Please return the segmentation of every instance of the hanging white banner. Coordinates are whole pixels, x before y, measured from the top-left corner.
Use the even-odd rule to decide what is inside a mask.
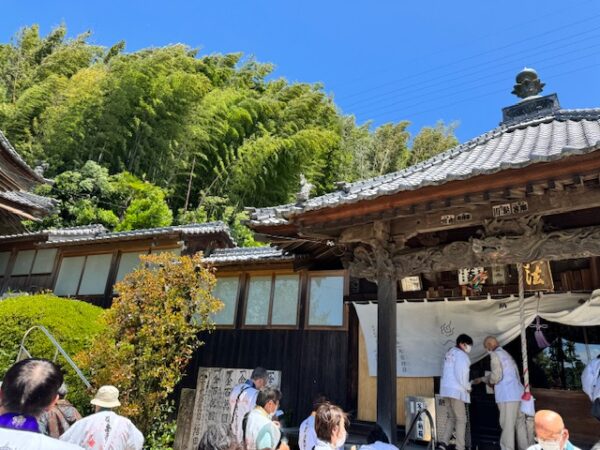
[[[440,376],[444,356],[447,350],[455,344],[456,337],[464,332],[473,338],[474,344],[470,357],[473,364],[486,356],[482,340],[489,335],[496,336],[502,346],[520,335],[518,297],[510,297],[505,299],[422,302],[401,302],[397,304],[397,377],[421,377]],[[547,320],[573,326],[593,326],[600,325],[600,290],[593,292],[591,297],[587,294],[547,294],[540,297],[529,297],[525,299],[525,323],[530,324],[538,315]],[[354,304],[365,339],[368,356],[369,375],[377,376],[377,304]]]

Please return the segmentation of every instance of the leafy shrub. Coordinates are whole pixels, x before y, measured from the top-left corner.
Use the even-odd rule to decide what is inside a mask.
[[[161,406],[159,416],[156,417],[150,431],[145,437],[144,449],[149,450],[172,450],[174,442],[176,430],[176,422],[173,418],[175,410],[175,406],[173,401],[169,401]]]
[[[34,325],[41,325],[47,328],[71,357],[89,347],[94,337],[101,333],[105,328],[101,320],[102,308],[77,300],[60,298],[49,294],[11,297],[0,301],[0,376],[3,376],[8,369],[16,360],[20,344],[25,332]],[[56,361],[63,367],[70,392],[68,398],[83,412],[87,410],[89,405],[89,396],[83,383],[60,354]],[[40,330],[33,330],[26,341],[26,347],[32,356],[53,359],[56,352],[55,348]]]
[[[195,351],[202,343],[198,338],[198,332],[214,327],[209,316],[223,307],[223,303],[211,295],[216,280],[211,271],[202,267],[200,255],[176,257],[169,253],[141,256],[143,266],[126,276],[124,280],[115,286],[119,295],[104,315],[108,331],[98,336],[89,350],[80,353],[76,358],[84,368],[89,369],[94,385],[113,384],[120,390],[120,412],[131,419],[146,436],[150,433],[163,412],[165,404]]]

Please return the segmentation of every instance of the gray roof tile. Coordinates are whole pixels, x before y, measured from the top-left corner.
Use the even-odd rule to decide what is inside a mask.
[[[8,153],[16,164],[20,166],[26,172],[31,176],[33,180],[43,183],[48,182],[45,178],[36,172],[31,168],[14,148],[10,143],[1,130],[0,133],[0,147],[4,148]]]
[[[60,239],[53,239],[52,243],[80,243],[93,242],[116,241],[125,239],[146,237],[178,233],[182,236],[216,234],[221,233],[225,234],[230,241],[235,244],[235,241],[231,235],[229,227],[224,223],[220,221],[206,223],[182,225],[145,229],[117,232],[107,232],[89,236],[80,236],[72,237],[66,236]]]
[[[56,229],[50,229],[37,232],[8,235],[0,236],[0,241],[20,240],[30,238],[40,238],[40,240],[47,240],[44,246],[51,246],[57,244],[72,244],[95,243],[109,241],[115,241],[172,234],[179,234],[183,237],[184,236],[214,234],[224,234],[231,243],[235,245],[235,241],[231,235],[229,227],[225,223],[219,221],[199,224],[192,224],[146,229],[117,232],[108,232],[104,226],[97,224],[75,227],[71,227]]]
[[[299,256],[292,254],[288,254],[279,249],[267,246],[265,247],[256,247],[220,249],[216,250],[210,255],[204,258],[204,261],[212,265],[221,265],[254,262],[282,262],[293,261]]]
[[[56,205],[56,200],[23,191],[4,191],[0,193],[0,198],[2,198],[17,204],[27,207],[44,211],[48,211]]]
[[[387,175],[346,184],[342,189],[309,200],[302,204],[292,204],[266,208],[250,208],[250,226],[283,225],[293,216],[305,212],[371,199],[404,191],[416,190],[426,186],[437,186],[451,181],[468,179],[481,174],[491,174],[504,170],[524,167],[531,164],[564,158],[571,155],[588,153],[600,149],[600,108],[590,109],[559,110],[552,114],[511,125],[504,124],[480,136],[421,163]]]

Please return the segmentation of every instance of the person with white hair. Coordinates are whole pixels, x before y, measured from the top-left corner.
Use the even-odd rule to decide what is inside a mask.
[[[491,374],[481,380],[494,387],[495,400],[499,410],[499,422],[502,430],[500,441],[501,450],[526,450],[533,442],[533,434],[528,431],[526,418],[520,409],[522,396],[524,392],[524,387],[520,380],[519,370],[512,356],[500,346],[496,337],[490,335],[484,339],[484,347],[490,356]]]
[[[95,406],[95,413],[77,422],[64,434],[60,437],[61,441],[77,444],[85,449],[94,450],[108,449],[115,450],[142,450],[144,439],[142,434],[129,419],[115,413],[113,409],[120,406],[118,389],[113,386],[107,385],[99,388],[94,398],[90,403]]]
[[[82,417],[78,410],[65,398],[68,392],[67,384],[63,383],[58,391],[59,398],[56,404],[49,410],[45,411],[38,420],[41,432],[52,437],[57,439],[69,429],[71,425],[82,418]]]
[[[34,358],[30,358],[15,363],[5,374],[0,391],[0,445],[4,448],[12,450],[58,450],[81,449],[77,446],[59,441],[39,433],[38,419],[44,410],[51,408],[58,399],[58,390],[63,382],[63,375],[59,367],[49,360]]]

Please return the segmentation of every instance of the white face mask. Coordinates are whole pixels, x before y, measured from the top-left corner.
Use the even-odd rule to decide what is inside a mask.
[[[465,344],[464,349],[464,350],[467,354],[471,352],[472,346],[467,344]]]
[[[344,445],[347,438],[347,434],[345,430],[344,433],[338,439],[334,444],[336,449],[342,448]]]
[[[540,445],[543,450],[562,450],[562,447],[560,441],[550,441],[538,440],[539,445]]]

